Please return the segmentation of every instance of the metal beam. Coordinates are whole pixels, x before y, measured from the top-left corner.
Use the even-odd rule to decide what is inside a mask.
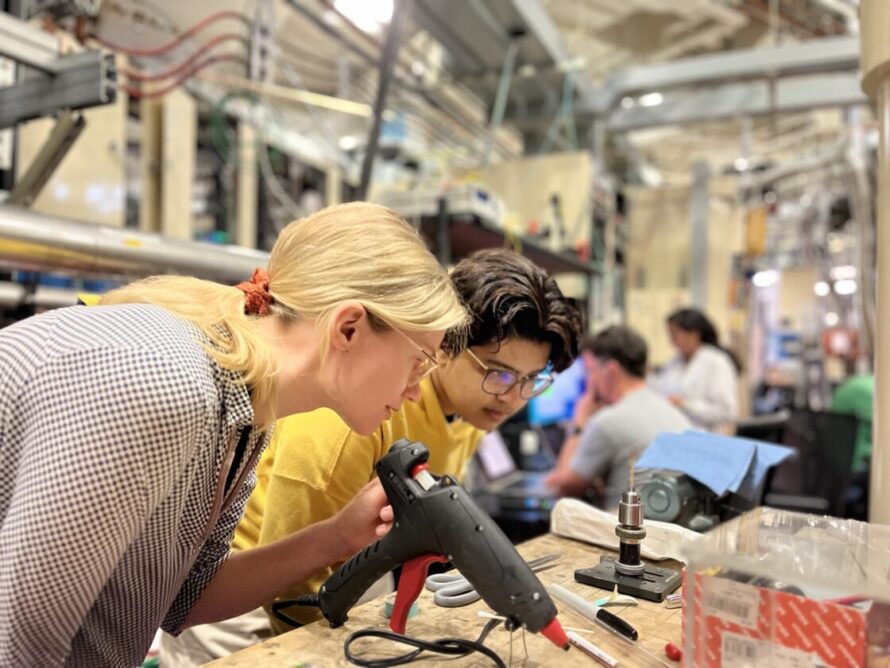
[[[562,34],[540,0],[512,0],[513,7],[520,15],[530,30],[559,69],[565,67],[576,58],[565,43]],[[595,98],[597,94],[597,88],[582,70],[575,75],[574,82],[579,96],[586,101]]]
[[[415,0],[399,0],[395,3],[393,16],[390,23],[380,61],[377,91],[375,98],[373,119],[367,142],[361,169],[359,186],[357,199],[362,200],[367,197],[371,180],[373,163],[375,159],[379,141],[381,126],[389,88],[397,63],[403,33],[406,21],[412,10]]]
[[[775,82],[775,94],[771,94],[769,81],[730,84],[718,87],[699,90],[688,90],[665,95],[662,103],[656,106],[644,107],[618,108],[608,115],[608,128],[612,131],[623,131],[667,125],[677,125],[775,113],[782,113],[829,107],[845,107],[867,103],[867,98],[861,91],[858,73],[850,72],[783,79]]]
[[[47,139],[25,172],[17,181],[6,202],[13,205],[30,206],[40,193],[84,129],[86,124],[84,117],[80,113],[67,111],[60,116]]]
[[[502,122],[512,78],[516,56],[519,50],[521,36],[515,35],[510,38],[505,57],[494,103],[492,109],[483,157],[483,164],[485,168],[489,165],[495,136]]]
[[[859,47],[857,39],[844,37],[817,40],[801,44],[740,50],[624,69],[613,75],[599,88],[581,84],[575,106],[575,116],[608,116],[623,98],[647,92],[661,92],[667,99],[670,89],[718,84],[723,84],[716,98],[705,91],[684,91],[687,100],[699,95],[697,103],[685,105],[706,115],[713,104],[747,105],[748,109],[738,112],[750,114],[764,113],[763,94],[755,87],[727,88],[730,81],[740,85],[743,80],[776,78],[780,89],[784,86],[781,78],[800,77],[800,81],[787,87],[785,92],[776,96],[796,99],[798,105],[808,104],[812,98],[817,106],[834,106],[828,98],[836,94],[840,99],[839,105],[856,104],[865,98],[852,90],[853,73],[858,72]],[[635,127],[701,120],[694,114],[687,115],[677,112],[679,120],[664,121],[666,104],[659,108],[633,109],[633,114],[625,114],[623,109],[617,112],[616,128],[623,126],[625,118],[636,118],[626,123]],[[530,118],[508,111],[505,121],[520,127],[531,123],[537,125],[549,122],[556,110],[555,103],[551,108],[541,109]],[[839,78],[810,79],[812,91],[807,93],[802,75],[835,75]],[[747,95],[757,95],[760,102],[748,101]],[[720,113],[720,119],[732,114],[725,110]],[[557,45],[555,53],[564,55]],[[513,0],[523,5],[526,0]]]
[[[17,62],[47,73],[54,73],[56,69],[55,62],[58,56],[58,41],[54,36],[6,13],[0,12],[0,56],[5,56]]]
[[[116,68],[113,54],[91,50],[58,58],[55,62],[56,72],[52,75],[38,75],[11,86],[0,88],[0,128],[14,125],[21,122],[56,112],[61,109],[79,109],[112,103],[116,98]]]
[[[859,71],[859,40],[854,37],[822,39],[804,43],[764,48],[747,49],[683,59],[626,69],[609,78],[605,85],[580,102],[578,112],[600,114],[613,108],[623,97],[644,92],[663,92],[669,89],[739,80],[843,71]]]

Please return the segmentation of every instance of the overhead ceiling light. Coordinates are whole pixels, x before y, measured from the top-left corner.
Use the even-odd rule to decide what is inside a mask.
[[[622,108],[629,109],[635,106],[635,102],[633,98],[628,96],[622,97],[621,104]]]
[[[734,161],[734,168],[738,171],[745,171],[749,166],[749,162],[745,157],[740,157]]]
[[[334,8],[362,30],[369,33],[378,34],[382,31],[383,26],[390,22],[393,12],[393,0],[335,0]]]
[[[533,77],[537,73],[537,69],[534,65],[529,63],[525,63],[520,67],[518,72],[521,77],[525,78],[529,78]]]
[[[340,148],[345,151],[350,151],[354,149],[358,146],[358,140],[355,136],[347,135],[340,138],[338,143]]]
[[[637,101],[640,106],[647,107],[661,105],[664,99],[662,94],[658,92],[654,92],[640,96]]]
[[[577,57],[567,60],[561,60],[557,65],[557,69],[561,72],[575,72],[583,69],[587,63],[586,59],[582,57]]]
[[[841,266],[836,266],[830,269],[829,273],[832,279],[836,281],[847,279],[855,279],[857,275],[857,271],[855,267],[850,265],[845,265]]]
[[[820,281],[814,284],[814,293],[820,297],[824,297],[828,295],[831,291],[831,287],[826,281]]]
[[[846,243],[842,235],[835,233],[829,233],[827,236],[827,244],[828,248],[831,253],[839,253],[843,251],[846,245]]]
[[[839,295],[851,295],[855,293],[858,287],[856,281],[851,279],[837,280],[834,285],[834,291]]]
[[[60,181],[56,181],[53,187],[52,192],[55,199],[59,201],[63,201],[67,199],[70,193],[70,188],[66,182]]]
[[[752,278],[752,282],[756,287],[763,288],[769,287],[777,283],[779,276],[778,270],[763,270],[755,273]]]
[[[839,317],[837,313],[833,312],[827,312],[824,317],[824,322],[827,326],[831,327],[836,326],[839,322]]]

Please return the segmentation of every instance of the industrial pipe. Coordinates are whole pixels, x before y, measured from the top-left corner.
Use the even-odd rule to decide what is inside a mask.
[[[158,274],[181,274],[228,283],[235,283],[249,278],[256,267],[266,267],[269,254],[248,248],[180,240],[123,228],[118,228],[51,217],[16,207],[0,206],[0,265],[11,268],[44,271],[63,271],[86,275],[135,278]]]

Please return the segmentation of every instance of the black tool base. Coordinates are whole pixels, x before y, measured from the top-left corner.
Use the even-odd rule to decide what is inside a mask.
[[[590,568],[575,570],[574,579],[578,582],[607,590],[612,592],[617,583],[619,593],[655,602],[661,602],[682,584],[681,571],[647,564],[641,576],[628,576],[617,572],[615,568],[615,558],[610,556],[602,556],[599,565]]]

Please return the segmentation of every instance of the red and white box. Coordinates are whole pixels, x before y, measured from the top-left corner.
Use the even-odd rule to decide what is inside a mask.
[[[786,592],[734,581],[720,576],[697,573],[687,577],[684,586],[684,665],[696,668],[742,668],[766,666],[770,668],[814,668],[823,666],[850,668],[863,668],[867,665],[870,618],[880,608],[874,605],[866,612],[850,605],[815,600]]]
[[[890,526],[792,512],[763,507],[744,514],[683,545],[682,554],[687,566],[684,575],[683,645],[684,665],[691,668],[890,668]]]

